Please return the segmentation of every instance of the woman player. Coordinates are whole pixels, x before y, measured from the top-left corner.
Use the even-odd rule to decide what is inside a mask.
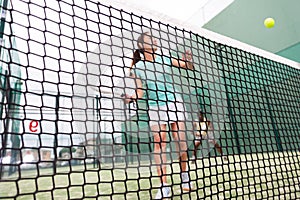
[[[192,58],[191,52],[187,51],[184,55],[182,60],[175,59],[157,52],[157,40],[148,32],[147,32],[140,35],[137,42],[138,48],[134,53],[131,69],[131,74],[136,80],[137,89],[133,95],[125,95],[125,104],[140,99],[147,99],[148,105],[149,124],[154,137],[154,158],[156,165],[157,173],[160,178],[161,185],[154,199],[160,199],[172,196],[171,195],[171,188],[167,183],[167,156],[166,152],[167,140],[167,129],[169,128],[172,133],[180,159],[181,179],[182,184],[181,185],[182,190],[190,191],[192,188],[187,170],[187,147],[185,127],[185,122],[186,118],[185,114],[185,110],[181,96],[176,90],[173,80],[172,66],[194,69],[190,62]]]

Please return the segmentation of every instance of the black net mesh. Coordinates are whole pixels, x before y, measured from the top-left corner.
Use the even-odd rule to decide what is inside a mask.
[[[299,69],[211,40],[192,32],[91,1],[11,1],[3,0],[1,8],[2,13],[1,24],[0,107],[0,199],[160,199],[167,197],[174,199],[300,199],[300,152]],[[130,69],[134,50],[142,48],[136,44],[141,33],[147,33],[148,39],[155,44],[139,53],[143,59]],[[149,45],[144,37],[144,46]]]

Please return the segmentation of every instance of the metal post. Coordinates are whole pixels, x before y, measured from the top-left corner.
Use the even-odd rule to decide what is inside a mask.
[[[276,125],[276,123],[274,119],[274,117],[272,113],[273,110],[269,100],[269,98],[267,94],[266,88],[269,88],[265,85],[263,90],[265,94],[266,99],[268,108],[269,110],[271,121],[272,126],[274,131],[276,143],[279,151],[282,152],[283,152],[282,142],[281,141],[278,129]]]
[[[53,168],[55,174],[56,172],[57,158],[57,153],[58,141],[59,127],[58,129],[59,113],[59,109],[60,105],[59,104],[59,99],[60,93],[59,91],[56,97],[56,101],[55,114],[55,129],[53,145],[54,158],[53,163]]]
[[[235,119],[233,111],[231,104],[230,95],[229,97],[228,87],[226,81],[225,71],[224,68],[224,64],[221,51],[220,49],[222,49],[221,45],[218,45],[217,47],[218,55],[219,53],[220,63],[222,67],[222,71],[224,80],[226,95],[227,102],[229,115],[230,119],[230,123],[232,127],[234,134],[236,144],[237,148],[238,154],[241,154],[241,148],[238,133]]]
[[[100,169],[100,163],[101,165],[99,158],[100,160],[100,151],[99,153],[100,149],[99,144],[100,138],[99,127],[100,123],[99,119],[100,113],[99,107],[99,103],[100,97],[99,99],[98,95],[96,95],[96,114],[97,126],[96,131],[97,135],[96,140],[96,154],[97,164]]]
[[[93,158],[94,156],[93,163],[93,167],[94,169],[96,165],[95,150],[95,142],[94,144],[95,140],[95,98],[93,98],[93,106],[92,108],[93,112],[92,110],[93,114],[93,155],[94,153]]]
[[[4,0],[3,3],[1,11],[0,31],[0,55],[1,57],[2,50],[3,40],[5,24],[6,14],[8,2],[8,0]],[[4,121],[4,131],[2,141],[2,152],[0,149],[0,155],[2,159],[5,155],[6,157],[6,152],[5,147],[6,149],[7,132],[9,124],[7,124]],[[5,74],[4,84],[5,86],[2,88],[6,88],[6,84],[9,80],[7,80],[7,70]],[[3,110],[3,106],[5,105],[1,105],[0,110],[0,118],[2,119]],[[2,164],[0,167],[0,181],[2,177]],[[1,101],[1,103],[5,104],[4,103],[4,97],[5,95],[3,95]],[[9,123],[9,118],[10,117],[6,116],[6,120],[8,120],[7,122]],[[8,97],[7,100],[7,104],[9,104],[10,103]],[[7,93],[6,91],[6,95],[9,95]],[[4,92],[2,93],[4,94]]]
[[[7,108],[6,115],[4,123],[4,131],[2,137],[2,152],[0,149],[0,154],[1,158],[5,157],[6,155],[6,148],[8,140],[9,129],[11,120],[11,110],[12,98],[13,98],[11,89],[10,85],[9,78],[10,77],[6,76],[7,85],[6,92]],[[3,170],[2,169],[2,165],[0,165],[0,178],[1,180],[3,173],[2,175]]]
[[[129,140],[130,145],[129,147],[131,155],[130,154],[130,159],[132,165],[133,163],[133,152],[132,141],[133,143],[132,138],[132,132],[131,134],[132,128],[132,121],[130,120],[129,128],[130,130],[129,129],[130,137],[130,142]],[[129,108],[129,118],[131,118],[131,103],[128,104]]]
[[[14,165],[17,160],[17,156],[19,155],[20,143],[20,138],[19,134],[20,124],[19,114],[20,96],[22,82],[19,80],[18,79],[15,83],[14,91],[12,92],[13,94],[12,101],[13,103],[11,111],[12,110],[13,111],[12,128],[11,126],[12,131],[10,139],[11,141],[12,146],[11,155],[11,164],[12,164],[9,168],[9,175],[13,174],[16,170],[16,166],[14,166]]]

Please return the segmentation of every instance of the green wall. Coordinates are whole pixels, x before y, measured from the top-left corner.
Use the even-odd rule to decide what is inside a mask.
[[[295,61],[300,63],[300,42],[297,43],[291,46],[276,53],[276,54],[287,58]]]
[[[228,97],[231,113],[231,118],[228,118],[227,125],[222,138],[222,143],[226,143],[235,144],[234,148],[227,150],[237,153],[239,148],[241,153],[248,153],[274,151],[279,151],[298,150],[300,142],[299,134],[300,135],[299,127],[300,121],[299,108],[300,102],[299,97],[300,91],[299,86],[300,71],[294,68],[280,64],[256,55],[246,54],[240,51],[236,51],[229,47],[225,47],[222,53],[222,66],[224,66],[225,77],[225,81],[228,87]],[[227,53],[236,52],[235,57]]]

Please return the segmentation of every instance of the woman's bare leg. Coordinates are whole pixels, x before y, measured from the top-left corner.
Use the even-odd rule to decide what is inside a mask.
[[[151,126],[151,131],[153,132],[154,140],[154,159],[156,164],[158,176],[161,178],[161,183],[167,183],[166,168],[167,161],[166,150],[166,145],[167,135],[166,128],[166,124],[162,125],[157,125]]]
[[[187,169],[187,145],[185,127],[185,123],[183,122],[178,122],[176,123],[172,123],[171,126],[173,138],[174,139],[177,151],[179,153],[179,157],[181,172],[185,172]]]

